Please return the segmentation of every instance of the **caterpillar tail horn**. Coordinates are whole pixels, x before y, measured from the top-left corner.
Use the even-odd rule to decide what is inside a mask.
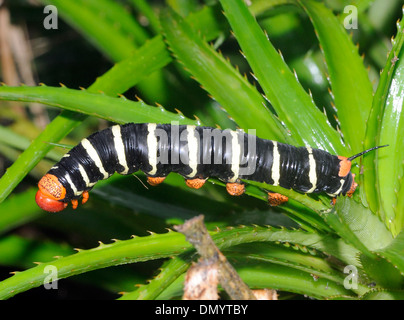
[[[383,146],[379,146],[373,147],[357,154],[352,156],[348,158],[348,161],[351,161],[367,153],[376,149],[377,149],[389,146],[390,145],[381,145]]]

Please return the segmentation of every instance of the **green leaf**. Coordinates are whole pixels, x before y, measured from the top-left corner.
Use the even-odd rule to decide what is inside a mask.
[[[28,290],[28,289],[42,285],[48,275],[45,268],[48,264],[57,268],[58,276],[58,280],[81,273],[114,265],[119,265],[139,261],[144,261],[169,256],[189,246],[182,235],[174,232],[167,232],[169,233],[157,235],[153,234],[147,237],[135,237],[134,239],[123,241],[116,241],[110,244],[105,244],[101,243],[98,247],[87,250],[80,250],[78,253],[55,260],[48,263],[44,263],[25,271],[16,273],[12,277],[0,282],[0,299],[6,299],[11,297],[18,293]]]
[[[343,284],[347,275],[342,272],[341,266],[334,262],[325,260],[323,255],[319,252],[315,251],[313,252],[304,247],[302,247],[291,245],[287,247],[283,245],[268,243],[256,243],[252,251],[251,245],[241,245],[224,252],[227,257],[232,257],[236,259],[242,260],[243,258],[254,259],[258,261],[264,261],[289,267],[305,272],[312,276],[315,283],[320,278],[329,280],[336,283]],[[362,294],[369,290],[368,287],[358,282],[358,287],[352,290],[357,294]]]
[[[339,197],[335,206],[329,213],[324,214],[324,218],[335,231],[343,238],[369,257],[373,257],[372,251],[375,251],[388,245],[392,242],[393,239],[391,234],[386,227],[383,222],[381,222],[378,216],[374,214],[361,204],[350,198],[346,197]]]
[[[103,18],[107,22],[110,24],[110,28],[116,32],[127,36],[129,40],[131,40],[138,46],[143,45],[145,41],[150,37],[147,31],[134,16],[132,12],[128,10],[125,6],[118,2],[111,0],[78,0],[82,6],[85,6],[91,10],[93,14]],[[75,12],[69,12],[69,17],[73,16]],[[51,2],[56,0],[47,0]]]
[[[400,271],[403,276],[404,274],[404,232],[402,231],[389,245],[378,250],[377,251],[378,254],[385,258],[393,264]]]
[[[404,167],[403,163],[404,159],[404,148],[402,148],[404,139],[404,103],[403,99],[404,95],[404,50],[401,50],[398,55],[398,60],[391,83],[386,101],[386,106],[384,111],[380,130],[379,143],[389,145],[389,147],[379,151],[378,156],[378,177],[381,203],[387,224],[394,234],[400,232],[404,225],[404,215],[402,203],[398,204],[399,200],[403,194],[403,181]]]
[[[31,221],[43,215],[43,213],[37,205],[33,205],[37,188],[30,188],[30,189],[22,193],[10,196],[6,201],[0,203],[0,234]],[[0,186],[4,186],[2,184],[0,182]],[[3,182],[3,178],[0,181]]]
[[[246,187],[246,194],[267,201],[268,193],[261,190],[265,190],[280,193],[288,197],[290,199],[282,207],[292,219],[299,223],[302,228],[309,231],[318,230],[323,230],[331,231],[327,224],[320,218],[319,214],[324,211],[330,209],[330,205],[324,204],[322,201],[312,198],[306,194],[302,194],[295,191],[286,189],[279,186],[273,186],[263,183],[252,181],[248,181],[249,186]],[[255,186],[261,189],[251,188],[250,186]]]
[[[92,6],[86,5],[86,1],[81,0],[77,1],[49,0],[43,0],[44,3],[54,5],[58,9],[58,13],[64,17],[69,23],[81,32],[98,48],[105,54],[109,56],[114,61],[119,61],[132,55],[136,48],[134,41],[125,33],[115,27],[119,21],[128,21],[128,13],[124,13],[117,3],[103,0],[103,4],[110,8],[102,13],[106,6]],[[107,16],[111,13],[118,20],[108,20]],[[143,42],[146,38],[142,38],[139,42]],[[119,18],[117,18],[117,11],[121,11],[118,14]],[[136,35],[132,34],[133,38]]]
[[[119,300],[148,300],[155,299],[170,285],[182,275],[184,274],[190,265],[192,256],[193,250],[188,250],[187,252],[188,254],[185,253],[166,261],[160,269],[160,273],[153,279],[148,282],[148,284],[142,285],[138,287],[135,291],[125,293]]]
[[[213,40],[220,37],[229,32],[229,26],[227,22],[222,13],[221,6],[217,3],[213,5],[205,6],[200,10],[195,12],[191,12],[185,19],[193,28],[195,30],[207,41]]]
[[[163,234],[153,234],[143,237],[136,237],[130,240],[123,240],[108,244],[101,243],[98,247],[87,250],[81,250],[75,254],[42,264],[30,269],[17,273],[11,277],[0,282],[0,299],[6,299],[34,287],[42,285],[47,274],[43,269],[50,264],[58,269],[58,278],[61,279],[82,273],[110,266],[118,265],[167,257],[179,254],[191,247],[182,234],[170,231]],[[357,265],[357,250],[332,237],[298,231],[292,231],[283,229],[242,226],[242,227],[212,233],[212,237],[220,250],[244,243],[274,241],[295,243],[303,247],[313,248],[329,254],[333,254],[342,261],[348,264]]]
[[[172,60],[161,36],[157,36],[147,42],[132,55],[128,58],[117,63],[114,67],[97,79],[91,87],[94,92],[98,88],[104,93],[113,96],[125,92],[135,84],[140,82],[146,75],[151,74],[169,64]],[[128,79],[127,74],[133,74]]]
[[[9,128],[7,127],[0,126],[0,142],[7,145],[11,146],[17,149],[24,150],[29,146],[30,142],[30,140],[26,137],[19,134],[18,134]],[[62,154],[60,152],[52,150],[47,154],[47,158],[52,160],[53,161],[57,161],[61,158]]]
[[[258,135],[264,138],[270,138],[280,140],[288,139],[286,134],[280,124],[266,107],[264,99],[254,87],[227,61],[210,46],[197,34],[192,29],[188,23],[172,10],[167,10],[161,17],[161,23],[164,34],[171,49],[177,58],[192,75],[221,105],[241,128],[248,129],[256,129]]]
[[[132,101],[125,98],[116,98],[100,94],[95,94],[85,90],[75,90],[64,87],[58,88],[45,86],[35,87],[10,87],[4,86],[0,88],[0,100],[7,100],[36,102],[73,111],[95,116],[101,118],[118,123],[139,122],[146,122],[169,123],[176,120],[182,124],[197,124],[197,120],[192,120],[185,118],[182,114],[167,112],[164,108],[150,106],[142,101]],[[111,112],[111,106],[113,106],[113,112]]]
[[[400,290],[389,290],[382,289],[378,290],[375,290],[371,291],[363,296],[361,299],[364,300],[404,300],[404,291]]]
[[[198,1],[194,0],[167,0],[167,2],[171,8],[172,8],[183,16],[187,16],[190,12],[195,11],[196,11],[198,5]]]
[[[309,145],[337,154],[343,154],[347,150],[342,146],[339,134],[328,124],[325,116],[314,104],[310,96],[305,91],[287,65],[268,39],[242,0],[221,0],[225,15],[229,22],[236,38],[254,74],[279,117],[291,133],[292,137],[301,145]]]
[[[404,279],[399,270],[396,269],[392,263],[381,257],[374,258],[370,258],[361,254],[361,263],[369,279],[376,285],[381,288],[398,289],[402,287]]]
[[[319,40],[325,59],[327,67],[333,95],[340,125],[345,141],[350,147],[354,154],[363,151],[363,140],[365,135],[366,123],[372,103],[373,97],[372,86],[370,81],[362,59],[359,55],[358,50],[355,46],[336,16],[322,3],[310,0],[300,0],[299,2],[310,17]]]
[[[384,148],[375,153],[371,153],[364,158],[364,171],[369,174],[364,175],[364,184],[367,197],[367,201],[373,212],[377,212],[389,227],[394,235],[398,234],[404,225],[404,203],[402,199],[404,193],[402,185],[404,152],[402,145],[404,138],[403,104],[404,68],[404,52],[403,48],[404,40],[404,22],[400,21],[397,25],[398,30],[396,38],[393,42],[393,47],[387,59],[386,65],[381,75],[368,123],[365,148],[369,148],[374,146],[388,144],[389,148]]]
[[[132,5],[134,7],[146,17],[150,25],[150,28],[156,33],[158,33],[160,28],[159,20],[156,14],[153,10],[153,7],[145,0],[131,0],[130,2]]]
[[[25,267],[29,268],[33,266],[33,261],[54,261],[56,253],[60,256],[73,254],[74,250],[65,244],[61,245],[50,241],[37,241],[19,236],[15,235],[8,235],[0,238],[0,262],[2,266],[7,265],[18,267]]]
[[[321,299],[328,298],[337,295],[344,295],[351,296],[355,294],[351,291],[346,289],[342,285],[329,280],[321,278],[317,279],[308,273],[303,271],[288,267],[274,264],[253,262],[255,263],[238,262],[234,263],[236,269],[241,278],[251,287],[256,288],[272,288],[277,290],[286,291],[304,294],[310,297]]]

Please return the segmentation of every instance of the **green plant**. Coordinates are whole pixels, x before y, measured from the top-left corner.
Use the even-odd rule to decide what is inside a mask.
[[[403,149],[404,124],[402,120],[404,51],[404,22],[397,22],[397,33],[386,61],[379,57],[387,52],[387,46],[372,35],[376,32],[369,18],[371,1],[358,1],[357,7],[363,34],[357,35],[369,53],[367,70],[358,49],[342,24],[347,14],[338,17],[323,3],[310,0],[253,1],[249,8],[240,0],[211,1],[197,10],[197,1],[171,1],[160,9],[160,20],[145,0],[127,1],[150,22],[148,28],[143,28],[119,4],[112,0],[84,1],[43,0],[44,4],[54,4],[64,18],[116,64],[85,90],[45,86],[0,86],[0,100],[41,103],[64,110],[30,143],[10,128],[1,127],[2,153],[15,161],[0,179],[0,264],[26,269],[0,282],[0,298],[5,299],[43,284],[48,274],[44,270],[49,264],[57,268],[59,278],[73,277],[79,281],[90,281],[112,292],[128,291],[121,299],[168,299],[181,296],[183,276],[190,264],[194,251],[181,234],[165,229],[203,212],[213,239],[247,284],[253,288],[270,288],[321,299],[403,299],[404,250]],[[326,195],[310,196],[259,183],[248,182],[245,196],[239,199],[228,197],[218,180],[197,191],[187,189],[181,177],[171,174],[163,185],[149,190],[135,179],[115,176],[98,184],[91,194],[89,203],[79,207],[79,213],[68,211],[53,216],[40,211],[34,203],[35,182],[50,166],[49,162],[34,172],[33,167],[46,156],[52,163],[62,155],[61,149],[48,152],[73,129],[81,125],[86,133],[93,125],[85,120],[89,115],[117,123],[177,121],[181,124],[218,125],[231,128],[256,129],[257,136],[297,145],[309,145],[336,154],[348,156],[376,145],[389,144],[388,148],[366,155],[361,165],[353,168],[360,186],[352,198],[340,197],[334,207]],[[73,244],[61,247],[56,237],[45,241],[17,235],[10,231],[29,223],[58,233]],[[276,210],[267,207],[265,189],[286,194],[290,201]],[[137,89],[138,100],[119,96],[135,85]],[[73,253],[74,234],[88,248]],[[283,48],[285,60],[268,39],[265,31]],[[117,240],[105,245],[109,238],[128,239],[131,234],[138,235],[129,240]],[[10,195],[19,184],[25,187],[24,191]],[[217,51],[223,46],[229,61]],[[37,266],[28,268],[30,261],[42,261]],[[239,45],[245,59],[232,47]],[[24,183],[23,178],[30,173],[34,178]],[[13,150],[25,150],[17,159]],[[127,269],[111,268],[128,263]],[[291,35],[296,42],[284,44]],[[94,248],[95,239],[103,241]],[[374,71],[383,66],[382,74]],[[229,29],[237,42],[231,40]],[[369,76],[376,78],[373,86]],[[300,44],[295,38],[305,38]],[[357,276],[352,282],[352,270]]]

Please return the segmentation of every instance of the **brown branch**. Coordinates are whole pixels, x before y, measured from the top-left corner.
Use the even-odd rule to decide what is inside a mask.
[[[189,242],[194,246],[201,257],[201,261],[205,261],[205,263],[212,265],[217,266],[219,283],[227,293],[231,299],[238,300],[256,300],[255,296],[248,286],[244,283],[230,263],[227,260],[217,247],[210,236],[203,222],[204,216],[200,215],[187,221],[182,225],[176,226],[174,228],[185,235],[188,242]]]
[[[257,290],[253,290],[253,294],[254,294],[257,300],[278,300],[278,298],[276,290],[270,289],[259,289]]]
[[[185,280],[184,291],[183,300],[218,300],[219,298],[217,291],[218,279],[218,264],[205,259],[203,259],[197,263],[193,263],[191,267],[188,269]]]

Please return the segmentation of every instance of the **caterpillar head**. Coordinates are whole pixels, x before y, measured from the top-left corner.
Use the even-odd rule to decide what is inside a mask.
[[[35,199],[38,206],[42,209],[49,212],[57,212],[61,211],[67,207],[67,203],[60,201],[65,198],[66,194],[66,190],[64,186],[60,182],[56,176],[49,174],[44,175],[38,183],[39,190],[37,191]]]

